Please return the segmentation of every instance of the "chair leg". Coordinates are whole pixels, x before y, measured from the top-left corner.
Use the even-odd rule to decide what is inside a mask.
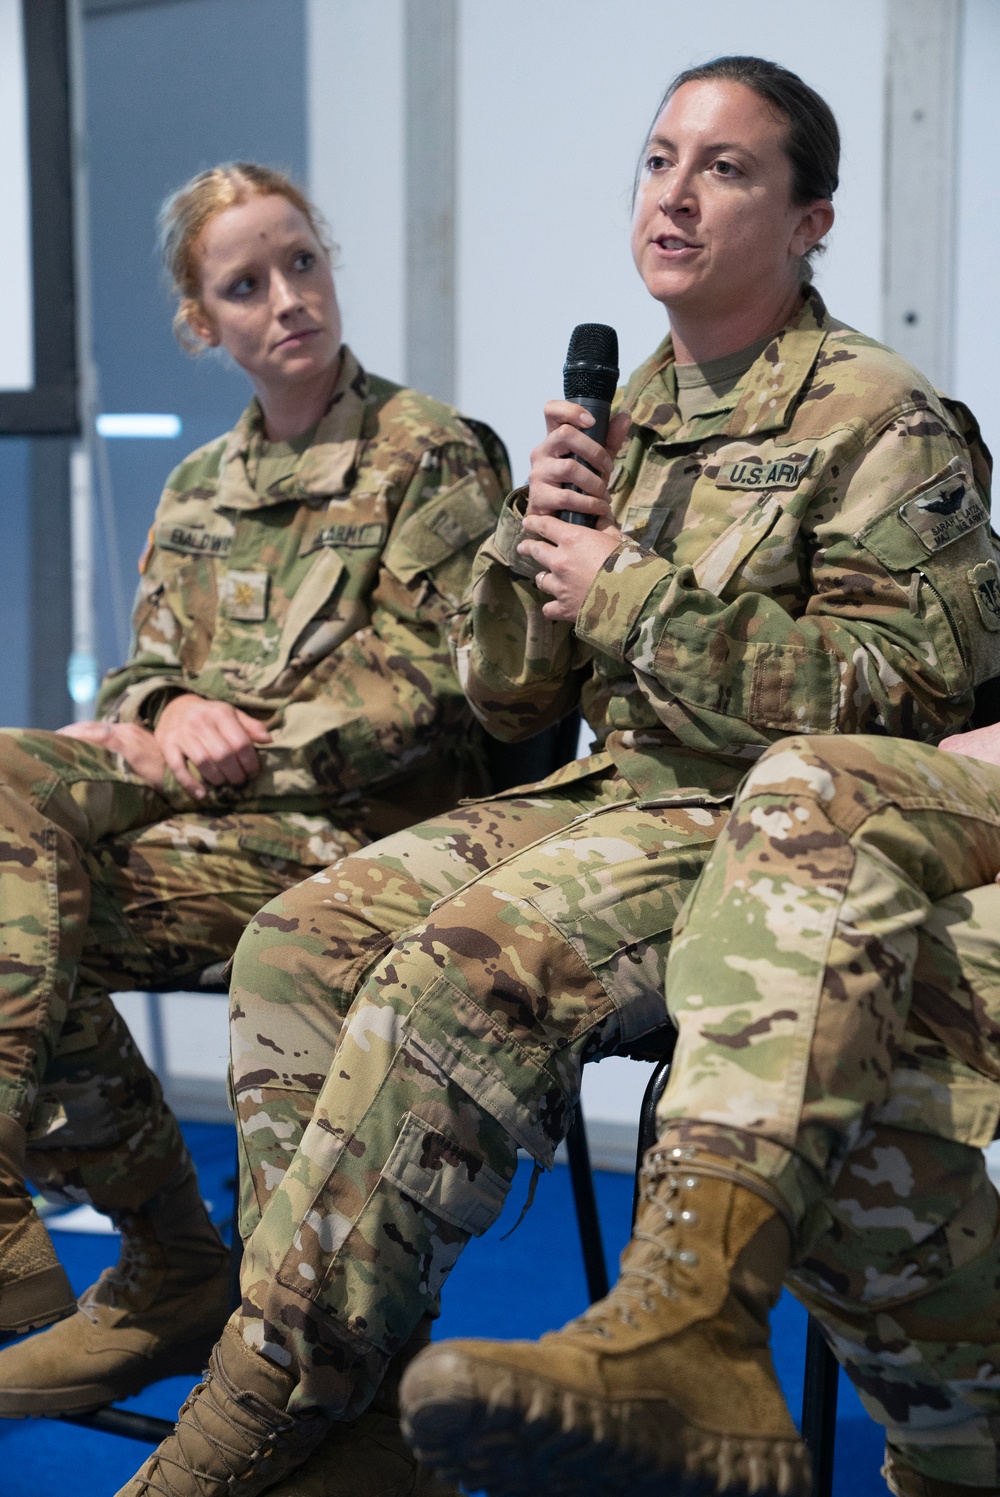
[[[606,1296],[609,1289],[606,1261],[601,1233],[585,1126],[581,1105],[577,1103],[566,1139],[571,1180],[588,1291],[591,1303]]]
[[[88,1414],[58,1416],[62,1422],[98,1430],[104,1433],[130,1438],[145,1443],[156,1445],[173,1433],[174,1422],[109,1405]]]
[[[657,1063],[647,1084],[640,1110],[639,1130],[632,1209],[632,1225],[634,1226],[640,1198],[640,1174],[646,1152],[657,1143],[656,1110],[668,1081],[672,1063],[672,1055]]]
[[[832,1497],[839,1372],[839,1366],[816,1320],[810,1315],[808,1321],[802,1415],[802,1434],[811,1452],[813,1467],[812,1497]]]
[[[230,1262],[230,1277],[229,1282],[231,1311],[235,1311],[240,1307],[242,1299],[240,1278],[243,1258],[243,1244],[240,1232],[239,1217],[240,1195],[240,1171],[239,1150],[237,1149],[234,1166],[233,1201],[231,1227]]]

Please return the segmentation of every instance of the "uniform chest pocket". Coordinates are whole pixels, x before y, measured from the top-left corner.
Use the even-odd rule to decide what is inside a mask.
[[[780,497],[775,494],[767,494],[745,514],[734,522],[707,548],[693,565],[693,570],[699,586],[716,596],[721,596],[724,587],[757,550],[773,529],[783,507]]]
[[[306,577],[301,581],[289,603],[282,625],[275,652],[263,669],[255,674],[255,683],[258,689],[265,690],[274,683],[288,664],[297,642],[319,613],[329,605],[347,575],[347,568],[340,554],[325,546],[318,554]]]

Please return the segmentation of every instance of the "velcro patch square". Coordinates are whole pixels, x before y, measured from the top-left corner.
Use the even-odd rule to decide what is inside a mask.
[[[222,576],[221,599],[224,612],[229,619],[248,622],[263,622],[267,617],[269,584],[270,578],[268,572],[229,570]]]
[[[970,569],[967,575],[984,626],[991,631],[1000,633],[1000,567],[995,559],[990,559]]]

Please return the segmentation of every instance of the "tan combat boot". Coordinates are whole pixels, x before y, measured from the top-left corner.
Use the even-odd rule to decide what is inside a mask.
[[[175,1428],[119,1493],[117,1497],[230,1497],[235,1490],[243,1497],[256,1497],[303,1463],[330,1425],[317,1410],[298,1416],[287,1413],[287,1403],[295,1384],[294,1377],[246,1346],[238,1330],[228,1324],[212,1353],[208,1372],[182,1405]]]
[[[459,1341],[432,1346],[405,1373],[400,1390],[403,1430],[421,1460],[472,1491],[482,1488],[493,1494],[540,1493],[661,1494],[675,1481],[702,1492],[775,1493],[805,1497],[810,1488],[809,1461],[777,1382],[768,1347],[768,1314],[777,1298],[789,1259],[790,1233],[774,1204],[740,1183],[730,1163],[695,1151],[658,1148],[647,1155],[639,1215],[616,1288],[578,1320],[533,1344]]]
[[[930,1477],[916,1471],[891,1446],[887,1445],[885,1463],[881,1472],[890,1492],[896,1497],[996,1497],[997,1487],[994,1483],[988,1487],[979,1485],[969,1486],[940,1478]]]
[[[179,1171],[178,1184],[171,1183],[139,1212],[121,1212],[115,1216],[123,1237],[119,1261],[81,1296],[76,1314],[42,1334],[0,1352],[0,1418],[81,1413],[133,1395],[152,1382],[173,1375],[200,1374],[229,1314],[229,1253],[207,1215],[192,1166],[186,1161]]]
[[[462,1497],[455,1485],[441,1482],[430,1470],[418,1464],[402,1435],[399,1419],[398,1393],[401,1376],[413,1358],[430,1344],[430,1317],[424,1317],[409,1341],[390,1362],[386,1375],[368,1410],[354,1420],[333,1423],[325,1437],[300,1468],[270,1490],[270,1497]]]
[[[24,1183],[25,1131],[7,1114],[0,1114],[0,1341],[45,1326],[72,1313],[76,1307],[76,1300],[66,1274],[59,1261],[49,1234],[36,1212]]]

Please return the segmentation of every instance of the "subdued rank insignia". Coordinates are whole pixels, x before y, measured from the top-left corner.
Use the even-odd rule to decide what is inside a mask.
[[[268,593],[270,577],[267,572],[230,570],[223,575],[221,590],[223,608],[227,617],[235,621],[260,622],[267,618]]]
[[[988,522],[989,515],[968,475],[961,471],[950,471],[944,478],[902,504],[898,515],[917,536],[926,550],[931,554]]]
[[[967,575],[984,626],[991,631],[1000,633],[1000,567],[995,559],[990,559],[970,569]]]
[[[721,465],[716,482],[717,487],[745,489],[791,490],[797,488],[808,470],[812,454],[792,453],[786,458],[764,461],[757,457],[741,459]]]

